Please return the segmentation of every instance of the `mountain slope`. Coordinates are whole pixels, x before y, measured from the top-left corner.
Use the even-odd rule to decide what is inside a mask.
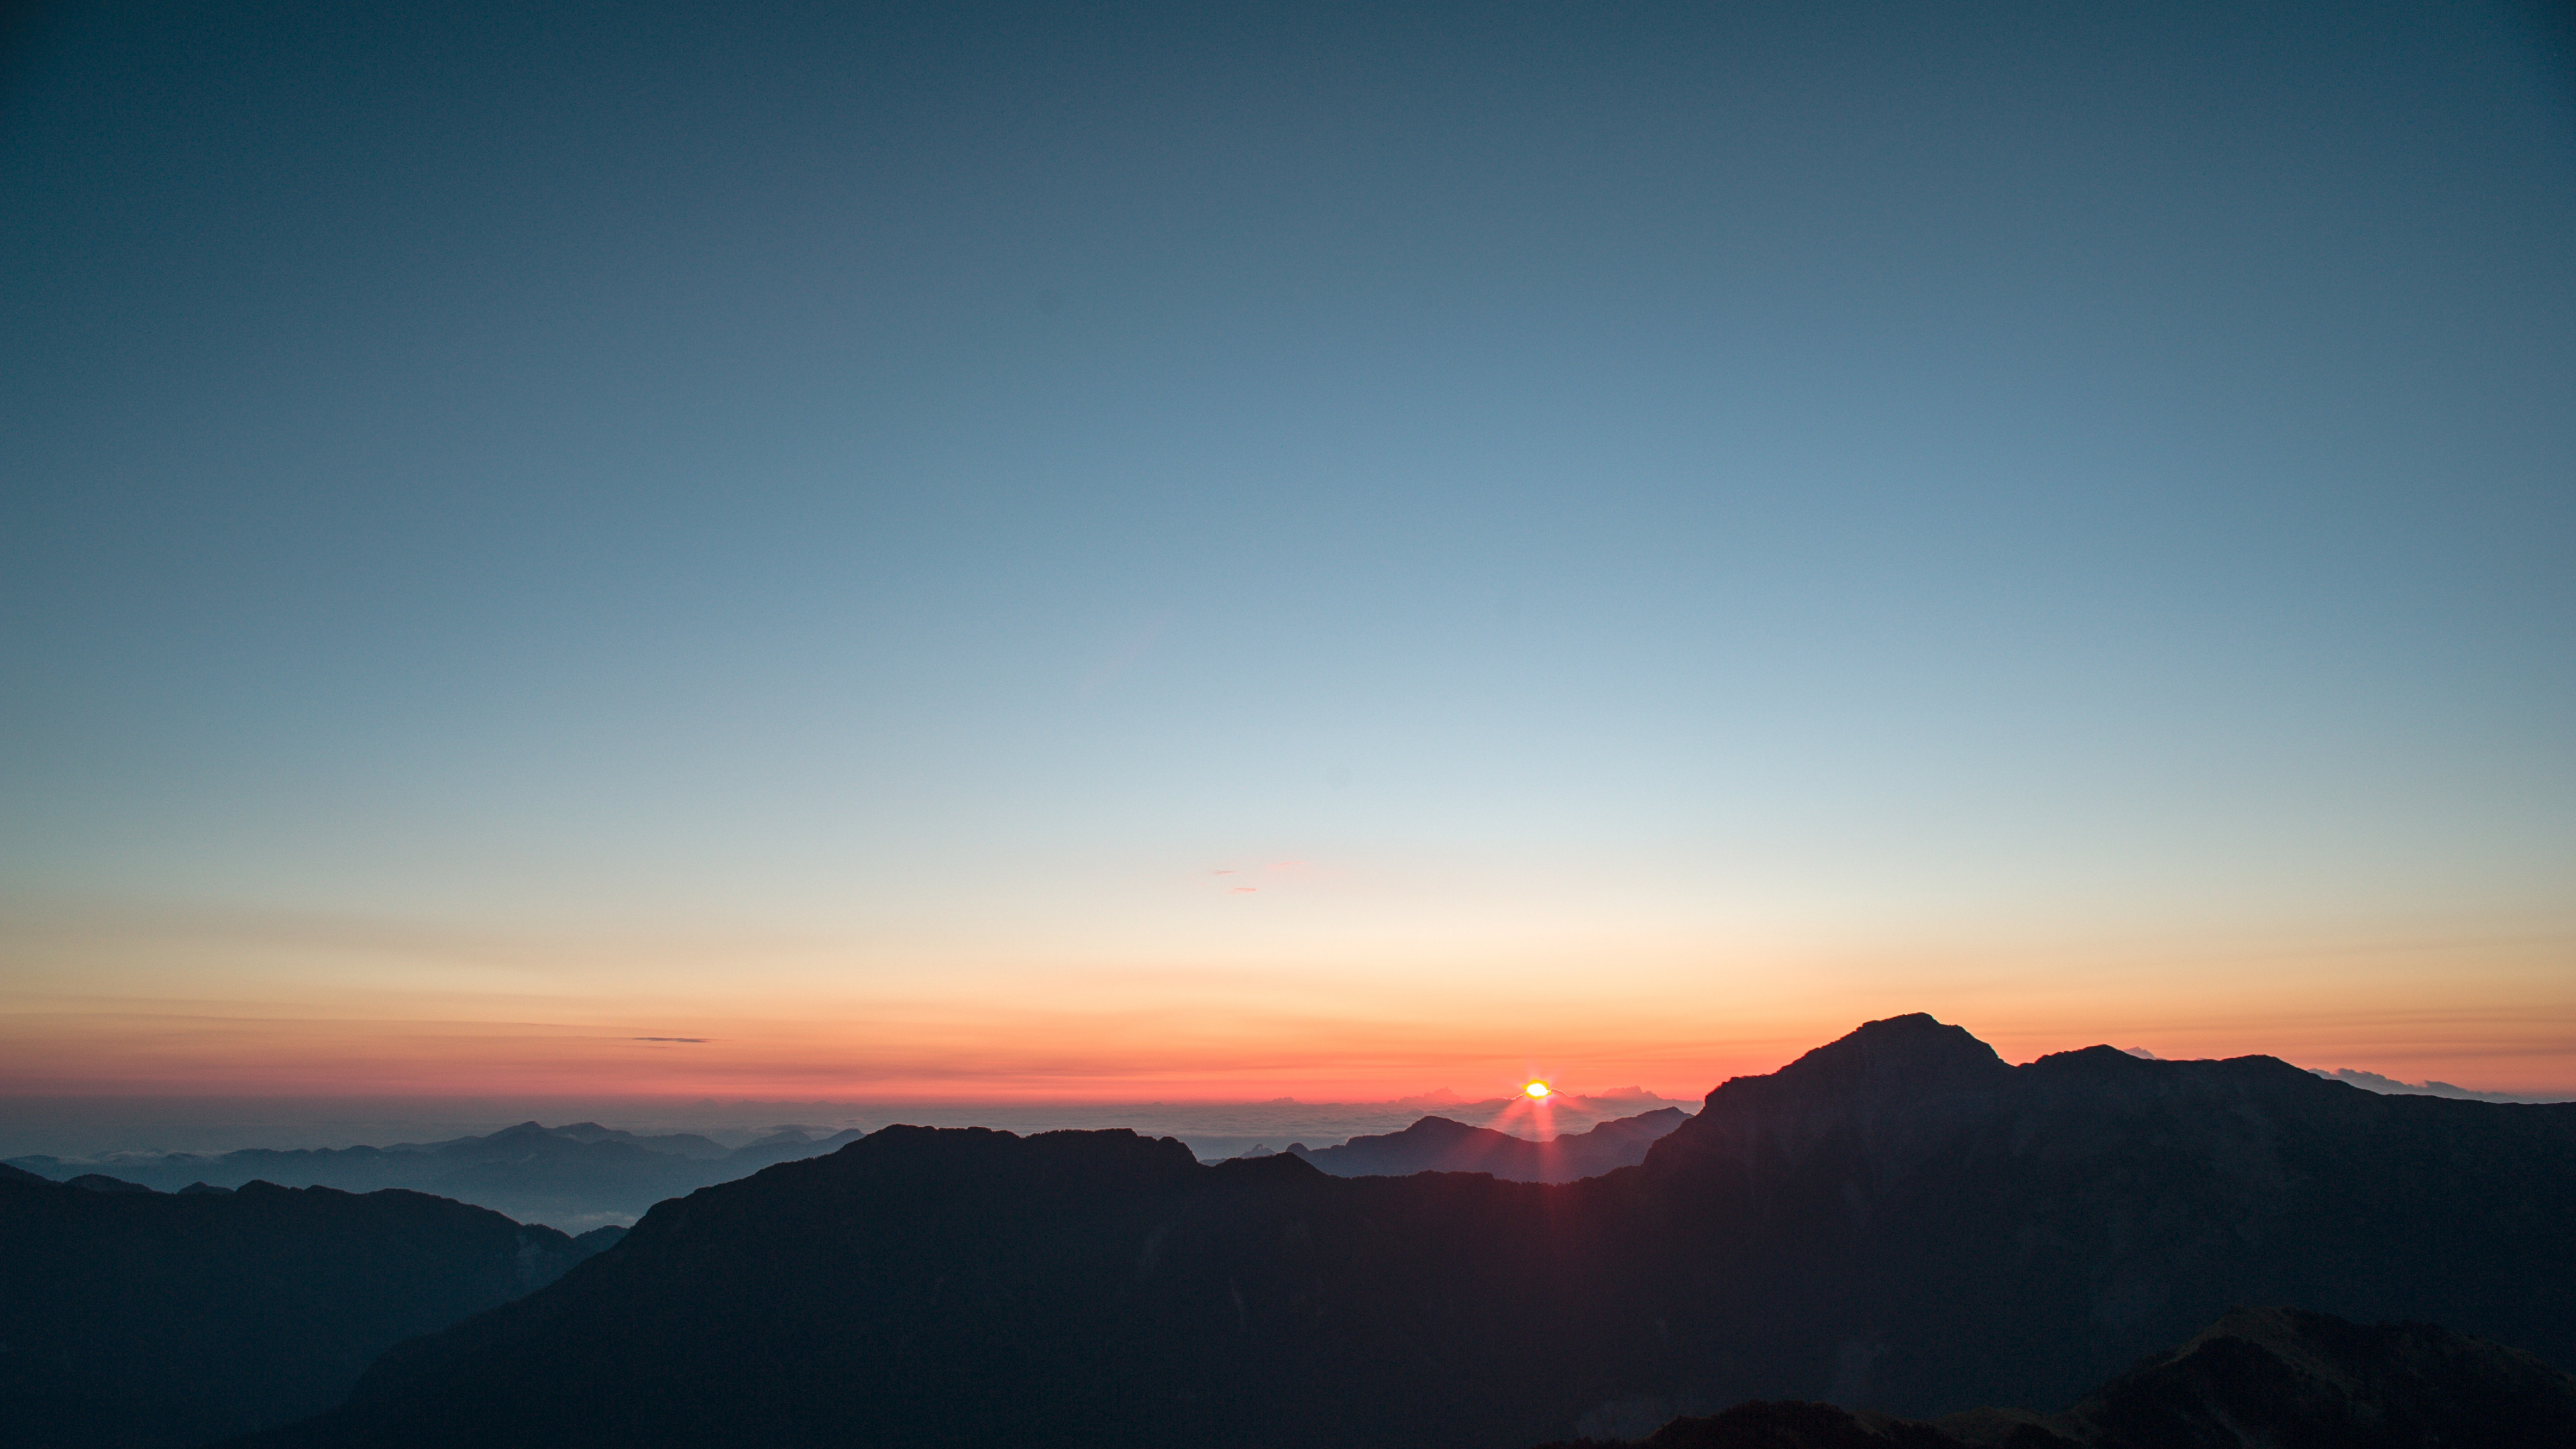
[[[2152,1359],[2081,1400],[2051,1425],[2080,1444],[2106,1449],[2430,1449],[2436,1446],[2576,1444],[2576,1378],[2522,1352],[2429,1325],[2406,1323],[2363,1326],[2325,1315],[2278,1308],[2234,1311],[2182,1347]]]
[[[421,1145],[284,1150],[247,1149],[221,1154],[129,1154],[93,1162],[68,1162],[45,1156],[13,1158],[9,1165],[60,1181],[96,1170],[164,1192],[201,1182],[222,1188],[259,1180],[286,1186],[326,1186],[357,1193],[397,1187],[459,1199],[522,1219],[574,1227],[640,1215],[655,1202],[715,1183],[733,1180],[782,1161],[828,1152],[860,1135],[853,1130],[818,1140],[791,1129],[731,1151],[694,1133],[644,1137],[586,1122],[551,1128],[530,1121],[487,1135]]]
[[[615,1252],[550,1290],[388,1355],[343,1409],[265,1441],[274,1444],[1528,1445],[1610,1417],[1667,1416],[1752,1399],[1818,1399],[1920,1417],[1991,1403],[2060,1404],[2244,1301],[2290,1302],[2359,1319],[2438,1320],[2566,1362],[2576,1355],[2576,1253],[2559,1230],[2576,1200],[2576,1110],[2373,1096],[2268,1059],[2165,1064],[2097,1048],[2011,1067],[1959,1029],[1914,1016],[1873,1023],[1769,1076],[1729,1081],[1636,1167],[1553,1187],[1457,1173],[1335,1179],[1287,1154],[1202,1167],[1180,1144],[1113,1133],[1010,1134],[889,1128],[841,1150],[657,1206]]]
[[[2016,1410],[1980,1410],[1929,1423],[1899,1420],[1813,1403],[1749,1402],[1712,1416],[1677,1418],[1641,1440],[1642,1449],[2449,1449],[2576,1444],[2576,1378],[2516,1350],[2422,1324],[2357,1325],[2328,1315],[2276,1308],[2235,1310],[2176,1350],[2154,1356],[2060,1414],[2047,1416]],[[1603,1441],[1583,1440],[1540,1449],[1607,1449]]]
[[[1689,1116],[1678,1108],[1667,1108],[1599,1123],[1587,1130],[1540,1142],[1438,1116],[1427,1116],[1400,1132],[1356,1137],[1338,1146],[1312,1150],[1295,1143],[1286,1151],[1335,1176],[1404,1175],[1424,1171],[1480,1171],[1507,1180],[1529,1182],[1569,1182],[1642,1162],[1648,1147]]]
[[[254,1183],[231,1192],[90,1191],[11,1170],[0,1176],[0,1445],[148,1449],[201,1443],[311,1414],[341,1398],[383,1348],[543,1287],[586,1254],[563,1234],[450,1201],[395,1190],[364,1195]]]

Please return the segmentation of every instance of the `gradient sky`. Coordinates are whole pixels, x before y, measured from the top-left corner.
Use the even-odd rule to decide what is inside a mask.
[[[0,87],[0,1090],[1173,1097],[1504,1091],[1525,1074],[1694,1095],[1882,1015],[1929,1009],[2022,1057],[2105,1040],[2177,1056],[2258,1052],[2498,1090],[2576,1090],[2576,53],[2538,7],[2459,5],[487,6],[57,5],[14,32]]]

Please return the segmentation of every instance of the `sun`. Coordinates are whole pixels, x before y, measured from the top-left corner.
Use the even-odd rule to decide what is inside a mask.
[[[1522,1090],[1526,1097],[1535,1101],[1544,1100],[1553,1095],[1554,1089],[1544,1080],[1532,1080],[1526,1084]]]

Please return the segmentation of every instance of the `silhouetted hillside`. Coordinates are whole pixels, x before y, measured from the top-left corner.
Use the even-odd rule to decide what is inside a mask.
[[[2576,1378],[2529,1354],[2425,1324],[2356,1325],[2330,1316],[2282,1309],[2239,1310],[2169,1354],[2160,1355],[2081,1400],[2055,1424],[2077,1442],[2102,1449],[2156,1449],[2186,1445],[2215,1449],[2408,1449],[2476,1445],[2576,1445]]]
[[[694,1133],[644,1137],[586,1122],[550,1128],[531,1121],[488,1135],[423,1145],[286,1150],[248,1149],[221,1154],[123,1154],[99,1162],[68,1162],[43,1155],[11,1159],[9,1165],[60,1181],[104,1170],[112,1177],[161,1191],[176,1191],[193,1182],[225,1188],[256,1180],[291,1186],[326,1186],[353,1192],[400,1188],[456,1198],[522,1219],[577,1226],[608,1216],[635,1217],[663,1199],[747,1175],[781,1161],[828,1152],[861,1135],[853,1130],[820,1139],[789,1129],[732,1151]]]
[[[2327,1315],[2275,1308],[2234,1311],[2178,1349],[2155,1356],[2057,1415],[1988,1409],[1923,1423],[1813,1403],[1750,1402],[1713,1416],[1677,1418],[1640,1441],[1573,1441],[1540,1449],[1606,1449],[1609,1443],[1641,1442],[1643,1449],[2149,1449],[2459,1449],[2576,1444],[2576,1378],[2525,1353],[2425,1324],[2358,1325]]]
[[[19,1449],[174,1449],[309,1415],[339,1400],[383,1348],[543,1287],[587,1254],[559,1231],[517,1224],[492,1211],[408,1192],[348,1193],[250,1183],[237,1190],[165,1195],[129,1185],[122,1191],[90,1190],[0,1169],[0,1444]]]
[[[1769,1076],[1733,1080],[1634,1167],[1560,1186],[1460,1174],[1335,1179],[1288,1154],[1203,1167],[1178,1143],[1112,1133],[1009,1134],[890,1127],[840,1151],[657,1206],[615,1252],[549,1290],[387,1355],[342,1410],[264,1441],[273,1445],[675,1444],[1515,1446],[1754,1399],[1824,1400],[1919,1418],[1994,1403],[2061,1404],[2245,1302],[2287,1302],[2360,1320],[2434,1320],[2567,1362],[2576,1348],[2576,1110],[2372,1095],[2268,1059],[2154,1063],[2101,1047],[2011,1068],[1959,1029],[1914,1016],[1873,1023]]]
[[[1568,1182],[1642,1162],[1648,1147],[1689,1116],[1675,1107],[1599,1123],[1587,1131],[1540,1142],[1431,1115],[1400,1132],[1354,1138],[1338,1146],[1313,1150],[1293,1143],[1287,1151],[1336,1176],[1405,1175],[1422,1171],[1472,1171],[1523,1182]]]

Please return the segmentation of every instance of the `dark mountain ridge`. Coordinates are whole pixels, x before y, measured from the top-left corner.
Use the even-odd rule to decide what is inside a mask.
[[[2245,1301],[2288,1303],[2356,1319],[2437,1321],[2565,1363],[2576,1357],[2576,1253],[2562,1229],[2576,1203],[2576,1110],[2371,1095],[2267,1058],[2157,1063],[2100,1047],[2010,1067],[1965,1032],[1919,1016],[1872,1023],[1768,1076],[1730,1080],[1635,1166],[1566,1185],[1507,1183],[1477,1173],[1333,1179],[1289,1154],[1203,1166],[1179,1143],[1118,1132],[1035,1135],[890,1127],[842,1150],[659,1205],[621,1245],[545,1291],[388,1354],[341,1410],[260,1441],[273,1445],[598,1444],[1527,1445],[1614,1417],[1647,1421],[1751,1399],[1817,1399],[1920,1418],[1992,1403],[2059,1404]]]
[[[588,1122],[550,1128],[530,1121],[487,1135],[426,1144],[330,1149],[246,1149],[220,1154],[121,1154],[102,1160],[68,1162],[45,1155],[10,1159],[8,1165],[59,1181],[96,1172],[166,1192],[194,1183],[231,1188],[255,1180],[287,1186],[327,1186],[354,1193],[399,1188],[459,1199],[521,1219],[579,1226],[610,1217],[638,1217],[655,1202],[708,1185],[743,1177],[775,1163],[827,1152],[863,1134],[851,1130],[818,1139],[796,1130],[781,1131],[732,1151],[695,1133],[644,1137]]]
[[[1521,1182],[1570,1182],[1641,1162],[1649,1146],[1689,1116],[1679,1108],[1665,1108],[1598,1123],[1585,1131],[1537,1141],[1439,1116],[1427,1116],[1399,1132],[1356,1137],[1338,1146],[1311,1150],[1294,1143],[1286,1151],[1335,1176],[1406,1175],[1423,1171],[1472,1171]]]
[[[59,1183],[0,1167],[0,1444],[19,1449],[174,1449],[310,1415],[341,1399],[383,1349],[545,1286],[599,1245],[449,1200],[393,1190],[361,1195],[252,1182],[235,1189],[163,1194],[128,1183],[110,1189]]]

